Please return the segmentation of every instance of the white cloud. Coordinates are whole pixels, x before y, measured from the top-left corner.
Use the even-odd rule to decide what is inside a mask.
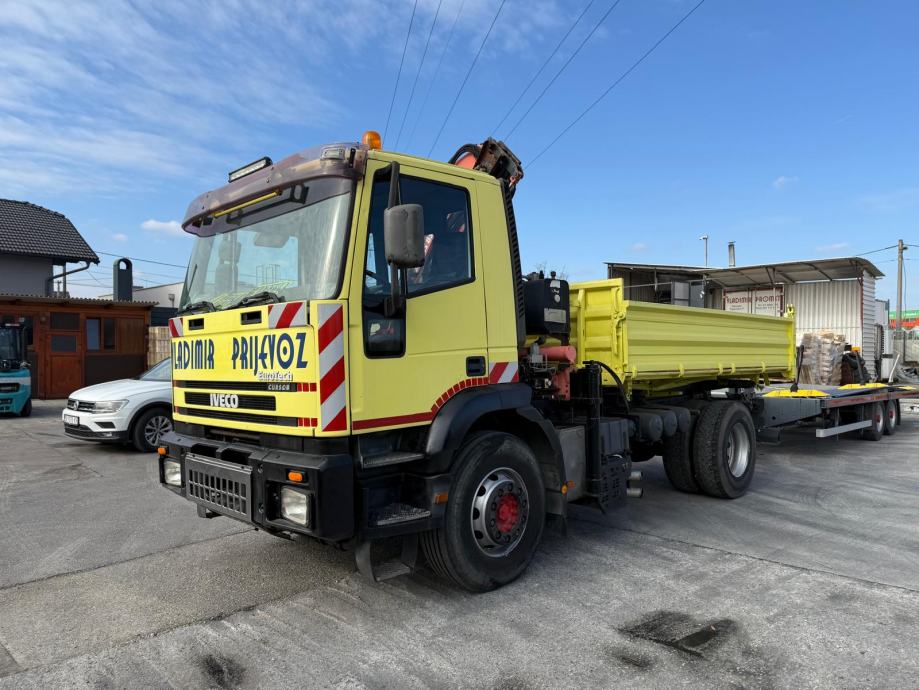
[[[822,253],[833,254],[841,253],[847,251],[851,245],[847,242],[839,242],[820,246],[817,247],[817,250]]]
[[[112,239],[115,241],[120,242],[126,242],[128,239],[127,235],[123,233],[116,233],[112,235]]]
[[[648,249],[648,245],[642,242],[638,242],[631,245],[631,251],[636,252],[643,252]]]
[[[771,182],[773,188],[780,191],[785,189],[799,180],[799,178],[795,176],[787,176],[781,175]]]
[[[161,221],[153,219],[149,219],[141,223],[141,228],[145,230],[155,232],[176,236],[184,236],[185,234],[179,222],[174,220],[166,221]]]

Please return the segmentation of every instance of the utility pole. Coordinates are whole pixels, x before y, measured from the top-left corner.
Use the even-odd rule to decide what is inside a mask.
[[[895,332],[895,342],[900,343],[897,352],[902,358],[905,354],[905,350],[904,333],[902,329],[903,287],[904,252],[907,248],[901,238],[897,246],[898,250],[897,287],[897,302]]]
[[[705,259],[704,266],[707,267],[708,265],[708,244],[709,236],[706,234],[699,238],[699,240],[703,241],[705,246],[704,253]]]

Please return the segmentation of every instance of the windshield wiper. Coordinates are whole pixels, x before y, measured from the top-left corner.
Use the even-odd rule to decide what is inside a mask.
[[[201,300],[189,304],[178,311],[178,314],[185,314],[194,311],[204,310],[205,311],[212,312],[217,310],[215,306],[211,301]]]
[[[283,297],[277,295],[276,293],[268,291],[262,291],[260,292],[246,296],[239,300],[227,309],[231,309],[259,304],[270,303],[275,303],[283,301]]]

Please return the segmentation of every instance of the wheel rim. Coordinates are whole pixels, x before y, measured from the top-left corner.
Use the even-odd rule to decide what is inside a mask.
[[[727,439],[726,448],[726,454],[728,469],[734,477],[741,477],[745,472],[749,464],[752,444],[746,429],[742,424],[738,423],[733,426]]]
[[[878,432],[883,432],[884,424],[884,413],[883,409],[878,406],[875,411],[875,424]]]
[[[160,440],[165,433],[171,431],[172,427],[171,419],[164,415],[158,415],[149,419],[144,427],[144,437],[146,441],[150,446],[154,446],[158,445]]]
[[[475,493],[470,514],[473,536],[480,550],[489,557],[500,557],[506,555],[519,545],[525,532],[529,509],[529,498],[527,489],[520,475],[510,468],[500,468],[490,472],[479,483]]]

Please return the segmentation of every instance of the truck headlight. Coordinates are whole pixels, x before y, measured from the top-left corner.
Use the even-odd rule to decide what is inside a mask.
[[[165,460],[163,463],[163,475],[165,483],[174,486],[181,486],[182,482],[182,475],[180,463],[174,460]]]
[[[281,513],[283,517],[291,521],[305,526],[309,524],[309,499],[307,494],[292,488],[284,486],[281,490]]]
[[[127,402],[127,400],[117,400],[115,401],[102,401],[94,403],[93,412],[96,413],[114,413],[122,409]]]

